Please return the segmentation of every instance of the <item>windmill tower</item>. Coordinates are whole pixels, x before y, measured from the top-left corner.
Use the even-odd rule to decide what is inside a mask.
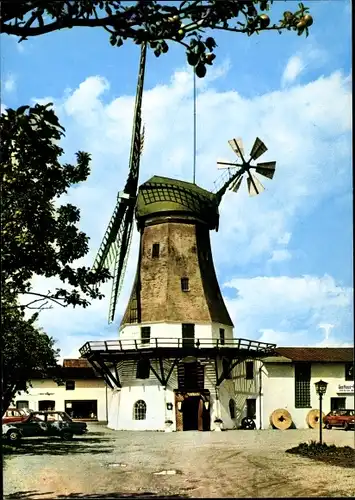
[[[228,167],[228,178],[216,193],[205,190],[195,184],[166,177],[154,176],[138,187],[139,163],[142,150],[141,108],[145,66],[146,48],[143,43],[141,53],[128,177],[123,192],[119,193],[118,200],[94,264],[94,270],[111,265],[113,282],[108,321],[113,321],[118,296],[122,285],[134,218],[140,234],[139,253],[136,273],[131,295],[120,325],[118,340],[86,343],[80,351],[105,377],[112,390],[109,426],[115,429],[187,430],[192,429],[204,430],[217,429],[222,419],[230,427],[236,424],[231,407],[236,391],[231,376],[247,359],[269,355],[275,346],[254,341],[233,338],[233,324],[221,295],[213,263],[209,232],[218,229],[219,221],[218,207],[227,189],[238,190],[246,173],[250,195],[259,194],[261,183],[250,172],[251,168],[272,179],[276,163],[260,164],[256,167],[251,166],[251,160],[259,157],[267,149],[260,139],[256,139],[249,162],[245,162],[241,141],[230,141],[233,150],[241,160],[242,164],[223,162],[218,166]]]

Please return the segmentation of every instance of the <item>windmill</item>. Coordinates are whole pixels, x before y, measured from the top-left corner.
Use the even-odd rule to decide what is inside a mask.
[[[251,165],[251,160],[256,160],[267,151],[267,148],[263,142],[257,137],[250,153],[250,157],[248,161],[245,160],[244,155],[244,147],[241,139],[231,139],[228,142],[233,151],[241,161],[241,163],[233,162],[225,161],[223,160],[217,161],[218,169],[228,169],[229,174],[231,168],[236,168],[237,172],[230,177],[226,183],[216,195],[220,199],[221,199],[227,188],[234,192],[238,192],[243,180],[244,174],[246,174],[248,191],[250,196],[254,196],[266,190],[257,177],[250,172],[250,169],[254,169],[257,173],[266,177],[272,179],[275,173],[276,161],[259,163],[255,166]]]
[[[118,193],[116,205],[100,246],[93,265],[93,271],[102,269],[104,267],[109,268],[113,276],[112,288],[110,300],[109,313],[109,324],[114,320],[117,299],[122,287],[132,235],[132,230],[135,204],[137,196],[139,172],[140,158],[142,151],[144,139],[144,128],[142,128],[141,110],[146,58],[146,43],[142,43],[136,96],[133,122],[133,126],[129,164],[129,171],[124,190]]]

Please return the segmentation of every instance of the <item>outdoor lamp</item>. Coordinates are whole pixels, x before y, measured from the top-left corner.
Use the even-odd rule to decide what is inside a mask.
[[[319,380],[319,381],[315,383],[316,391],[318,395],[322,395],[323,396],[326,392],[328,383],[322,380]]]
[[[173,408],[173,404],[170,402],[169,402],[166,404],[167,410],[172,410]]]
[[[178,410],[181,411],[182,407],[182,401],[178,401],[177,404]]]
[[[319,430],[320,428],[319,434],[320,440],[320,444],[322,444],[322,428],[323,424],[322,419],[322,400],[323,396],[326,392],[328,383],[322,380],[317,381],[315,384],[316,391],[319,396],[319,401],[320,421],[320,425]]]
[[[209,402],[207,401],[205,401],[204,404],[206,410],[210,409],[209,408]]]

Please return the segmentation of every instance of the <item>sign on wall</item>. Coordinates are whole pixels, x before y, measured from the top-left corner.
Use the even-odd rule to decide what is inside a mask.
[[[338,386],[337,392],[340,393],[354,393],[354,382],[348,382],[350,383],[340,384]]]

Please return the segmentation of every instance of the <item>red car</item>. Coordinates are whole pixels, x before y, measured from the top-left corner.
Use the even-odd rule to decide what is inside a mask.
[[[346,409],[341,409],[332,411],[325,416],[324,420],[325,428],[330,429],[333,427],[343,427],[345,431],[350,429],[350,427],[354,427],[355,419],[355,414],[354,410]]]
[[[7,410],[2,418],[2,424],[8,424],[14,422],[21,422],[25,420],[28,416],[29,412],[23,409],[12,408],[8,408],[8,410]]]

